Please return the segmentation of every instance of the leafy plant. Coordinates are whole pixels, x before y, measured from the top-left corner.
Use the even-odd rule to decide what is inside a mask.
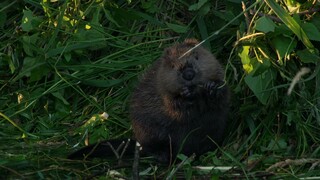
[[[182,177],[233,178],[259,178],[273,176],[284,178],[318,176],[320,127],[319,114],[319,67],[320,28],[319,1],[277,1],[271,0],[259,1],[210,1],[206,0],[192,1],[156,1],[152,0],[130,1],[113,1],[107,0],[85,1],[74,0],[60,1],[35,0],[14,1],[4,0],[0,5],[0,140],[0,169],[4,178],[80,178],[106,175],[112,177],[106,170],[114,169],[113,160],[71,161],[64,158],[76,147],[106,139],[131,136],[131,125],[128,116],[128,107],[131,91],[146,68],[160,56],[165,47],[189,37],[198,38],[203,46],[211,50],[225,67],[226,80],[233,94],[228,131],[223,146],[191,163],[187,156],[179,156],[182,161],[188,160],[186,164],[164,167],[154,166],[150,159],[142,159],[141,168],[145,170],[139,174],[145,177]],[[194,167],[194,165],[219,166],[228,166],[227,170],[223,171],[218,168],[207,168],[206,173]],[[116,171],[122,176],[129,177],[132,173],[130,167],[124,167]]]

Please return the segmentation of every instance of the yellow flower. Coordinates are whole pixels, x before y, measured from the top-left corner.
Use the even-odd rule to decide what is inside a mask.
[[[89,30],[90,28],[91,30],[91,26],[87,24],[85,25],[85,29]]]

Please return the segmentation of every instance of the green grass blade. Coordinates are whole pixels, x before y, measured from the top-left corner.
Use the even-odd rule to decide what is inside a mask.
[[[28,135],[32,137],[36,138],[38,137],[34,135],[27,132],[19,126],[12,120],[7,116],[4,114],[0,112],[0,117],[1,117],[8,121],[9,122],[20,131],[23,133],[22,138],[26,138],[27,136]]]

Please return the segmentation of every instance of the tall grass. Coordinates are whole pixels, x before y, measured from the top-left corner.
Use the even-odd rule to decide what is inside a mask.
[[[242,3],[234,1],[135,1],[36,1],[32,0],[16,1],[6,0],[0,3],[0,94],[0,170],[5,172],[1,176],[13,178],[60,178],[101,176],[109,167],[114,167],[110,161],[71,161],[65,159],[66,155],[87,141],[91,143],[104,139],[130,137],[132,133],[128,112],[130,95],[139,78],[150,64],[159,57],[165,47],[189,37],[194,37],[204,41],[202,45],[211,50],[225,67],[226,80],[233,94],[232,99],[229,126],[223,146],[196,161],[191,165],[222,166],[233,167],[228,171],[223,173],[217,169],[211,169],[205,177],[240,178],[259,178],[272,176],[278,178],[318,176],[320,128],[319,107],[319,36],[319,2],[281,1],[259,1]],[[204,173],[192,167],[188,160],[176,171],[177,166],[166,168],[149,165],[149,161],[141,166],[145,177],[192,177]],[[309,68],[310,72],[294,81],[296,75],[303,66]],[[131,168],[124,168],[118,171],[125,177],[131,177]],[[293,88],[292,94],[286,95],[291,84]],[[108,117],[100,115],[107,113]]]

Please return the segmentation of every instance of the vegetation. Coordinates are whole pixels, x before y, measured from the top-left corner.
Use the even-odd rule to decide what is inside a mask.
[[[133,175],[130,166],[117,167],[110,161],[96,159],[91,161],[74,161],[65,159],[68,154],[88,141],[92,143],[104,139],[130,137],[132,133],[128,113],[128,99],[139,77],[148,66],[161,55],[163,49],[190,36],[203,40],[202,44],[212,51],[226,68],[226,79],[233,94],[231,108],[229,127],[223,146],[193,162],[182,155],[183,164],[166,167],[158,167],[147,159],[142,162],[140,167],[141,177],[168,178],[191,177],[232,178],[289,178],[320,177],[320,72],[320,59],[319,55],[320,43],[320,5],[318,1],[296,0],[285,1],[265,0],[248,1],[230,0],[226,1],[144,0],[139,1],[91,0],[30,0],[16,1],[5,0],[0,3],[0,162],[0,176],[7,178],[104,178],[112,177],[107,172],[108,168],[117,170],[117,176],[129,178]],[[216,168],[205,171],[195,167],[201,166],[213,167],[231,167],[226,171]]]

